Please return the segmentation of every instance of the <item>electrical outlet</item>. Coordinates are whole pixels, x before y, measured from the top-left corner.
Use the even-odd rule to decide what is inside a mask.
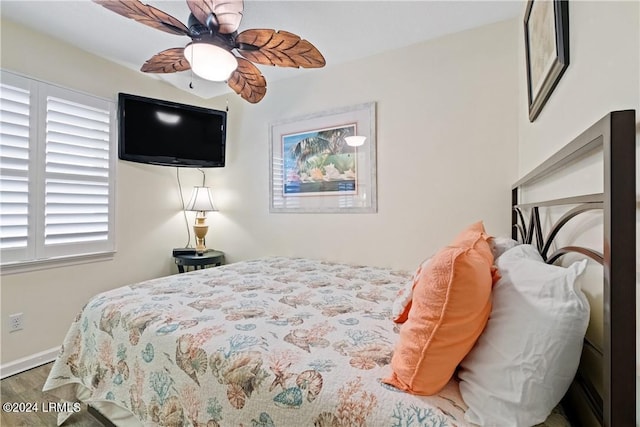
[[[9,332],[13,332],[18,331],[23,329],[23,313],[17,313],[9,316]]]

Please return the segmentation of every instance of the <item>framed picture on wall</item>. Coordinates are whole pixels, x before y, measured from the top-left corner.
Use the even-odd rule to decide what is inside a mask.
[[[376,170],[375,102],[374,102],[279,121],[270,125],[270,213],[369,213],[377,211]],[[350,136],[365,137],[363,145],[353,146],[347,142]]]
[[[528,0],[524,21],[527,84],[529,119],[532,123],[541,111],[569,64],[569,33],[568,0]]]

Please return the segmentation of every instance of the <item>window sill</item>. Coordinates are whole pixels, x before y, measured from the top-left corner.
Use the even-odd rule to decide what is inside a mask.
[[[83,264],[97,262],[112,260],[116,252],[114,251],[75,256],[52,258],[48,259],[10,263],[0,265],[0,275],[5,275],[25,273],[49,269]]]

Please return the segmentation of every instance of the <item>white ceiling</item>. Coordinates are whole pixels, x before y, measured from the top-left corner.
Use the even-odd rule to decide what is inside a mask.
[[[238,32],[253,28],[270,28],[292,32],[313,43],[324,55],[328,67],[460,31],[524,15],[525,0],[473,1],[407,1],[391,0],[383,1],[361,0],[357,1],[245,0],[244,15]],[[0,0],[0,13],[3,19],[8,19],[67,42],[92,53],[136,70],[150,57],[167,48],[185,46],[189,41],[188,37],[168,34],[123,17],[88,0]],[[230,91],[226,84],[201,80],[187,72],[153,76],[204,98],[209,98]],[[184,0],[152,0],[145,2],[166,12],[187,24],[189,10]],[[258,65],[268,83],[280,79],[297,76],[303,73],[319,73],[323,69],[287,69]],[[189,83],[193,80],[194,89],[189,89]]]

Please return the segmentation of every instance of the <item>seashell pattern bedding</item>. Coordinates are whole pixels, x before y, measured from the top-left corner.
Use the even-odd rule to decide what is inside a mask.
[[[391,321],[391,307],[397,293],[413,277],[406,272],[370,267],[344,265],[305,259],[275,257],[243,262],[156,279],[98,294],[84,308],[72,324],[45,386],[64,399],[73,399],[82,394],[84,401],[121,409],[129,418],[125,424],[176,426],[248,426],[271,427],[308,426],[326,427],[337,426],[463,426],[465,407],[454,379],[437,395],[429,397],[416,396],[400,392],[380,382],[390,371],[388,366],[398,336],[397,325]]]

